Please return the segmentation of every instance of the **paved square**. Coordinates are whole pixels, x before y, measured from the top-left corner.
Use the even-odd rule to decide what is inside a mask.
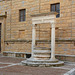
[[[67,61],[64,66],[58,67],[35,67],[23,66],[21,63],[22,60],[26,60],[22,58],[18,58],[6,57],[0,56],[0,75],[62,75],[70,70],[75,67],[75,63],[69,63],[71,62],[67,63]]]

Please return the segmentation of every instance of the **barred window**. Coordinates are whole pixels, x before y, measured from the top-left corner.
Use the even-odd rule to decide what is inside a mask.
[[[21,22],[26,20],[26,9],[23,9],[19,10],[19,21]]]
[[[51,4],[51,11],[53,12],[57,12],[58,14],[56,16],[57,18],[60,17],[60,3],[55,3],[57,4]]]

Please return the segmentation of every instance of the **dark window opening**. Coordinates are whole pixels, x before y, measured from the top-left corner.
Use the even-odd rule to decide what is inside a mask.
[[[51,4],[51,12],[57,12],[58,14],[57,13],[56,18],[60,17],[60,3],[55,3],[57,4]]]
[[[26,9],[21,9],[23,10],[19,10],[19,17],[20,15],[19,20],[21,22],[26,20]]]
[[[26,58],[30,58],[31,56],[31,54],[26,54]]]

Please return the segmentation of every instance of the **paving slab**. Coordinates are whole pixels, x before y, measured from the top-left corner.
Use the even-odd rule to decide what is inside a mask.
[[[9,67],[1,69],[0,68],[0,73],[3,73],[4,75],[62,75],[68,71],[69,70],[60,69],[56,69],[48,67],[32,67],[19,65],[17,65],[15,66]],[[7,73],[8,74],[6,74],[6,73]]]
[[[7,66],[10,64],[0,64],[0,67]]]
[[[19,63],[24,60],[26,60],[24,58],[20,58],[10,57],[0,56],[0,62],[4,62],[7,63],[5,62],[10,63]]]
[[[74,68],[75,68],[75,63],[69,62],[71,63],[67,62],[66,62],[64,66],[56,67],[37,67],[23,66],[21,63],[21,61],[25,60],[24,58],[20,58],[6,57],[2,57],[4,56],[0,57],[0,75],[63,75],[67,72]]]

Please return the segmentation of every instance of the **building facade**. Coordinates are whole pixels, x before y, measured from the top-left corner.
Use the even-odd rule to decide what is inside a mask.
[[[31,16],[32,14],[45,13],[54,11],[58,13],[56,17],[55,31],[56,35],[56,44],[55,53],[57,58],[61,60],[74,61],[75,61],[75,30],[75,1],[73,0],[0,0],[0,28],[0,33],[1,39],[0,37],[1,42],[0,47],[1,45],[1,54],[2,52],[4,56],[19,57],[29,58],[31,56],[31,52],[32,36],[32,18]],[[37,24],[36,27],[36,47],[41,47],[50,48],[51,38],[51,25],[49,24]]]

